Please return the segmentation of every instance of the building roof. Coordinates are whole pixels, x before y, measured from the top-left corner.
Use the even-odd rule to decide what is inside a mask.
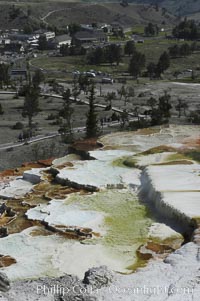
[[[98,38],[102,38],[106,37],[105,33],[103,31],[97,30],[93,30],[95,31],[80,31],[75,34],[74,37],[79,40],[94,40]]]
[[[55,37],[54,41],[58,43],[71,40],[71,37],[69,35],[65,34],[66,35],[60,35]]]

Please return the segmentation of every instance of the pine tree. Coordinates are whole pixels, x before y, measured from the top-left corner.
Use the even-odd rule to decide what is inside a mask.
[[[48,43],[47,39],[45,35],[41,35],[39,38],[38,44],[39,43],[38,49],[42,51],[49,49],[48,48]]]
[[[65,120],[64,129],[65,135],[68,131],[71,135],[72,133],[72,117],[74,110],[71,105],[71,93],[70,89],[67,89],[63,94],[63,106],[59,113],[64,119]]]
[[[32,79],[33,85],[36,87],[40,87],[38,86],[42,83],[40,82],[43,82],[45,78],[43,72],[39,69],[37,69],[34,74]]]
[[[127,41],[127,43],[125,45],[124,50],[125,54],[129,55],[129,56],[133,54],[136,50],[135,44],[134,41]]]
[[[105,98],[106,102],[108,102],[111,109],[112,105],[112,100],[115,100],[116,98],[116,93],[112,91],[113,92],[107,92],[107,95],[106,93]]]
[[[95,107],[94,105],[95,95],[94,84],[92,84],[90,89],[89,92],[88,101],[89,99],[89,110],[87,114],[86,129],[86,136],[89,138],[97,136],[98,132],[98,127],[97,122],[98,124],[97,115],[95,111]]]
[[[3,115],[4,113],[1,103],[0,104],[0,115]]]
[[[169,118],[171,116],[170,111],[172,108],[172,106],[170,102],[171,97],[170,94],[167,93],[167,91],[164,91],[164,95],[159,97],[159,102],[158,106],[162,116],[165,118]]]
[[[39,99],[38,101],[39,95],[39,90],[36,88],[32,86],[27,86],[24,103],[22,114],[23,117],[28,117],[28,121],[30,132],[32,129],[32,121],[33,117],[37,115],[39,111]]]
[[[130,74],[136,78],[140,75],[142,69],[145,65],[145,55],[139,52],[135,51],[135,52],[132,57],[129,64],[129,70],[128,70]]]
[[[8,86],[9,82],[9,65],[4,63],[0,63],[0,88],[4,88],[3,87],[4,84]]]
[[[161,73],[162,73],[169,68],[170,64],[170,59],[169,55],[166,51],[162,53],[159,59],[157,66],[157,70],[159,77]]]

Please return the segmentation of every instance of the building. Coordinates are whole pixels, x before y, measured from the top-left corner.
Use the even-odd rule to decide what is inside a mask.
[[[8,44],[5,44],[3,48],[1,50],[2,53],[6,55],[13,55],[20,54],[24,53],[25,50],[23,45],[21,43],[17,42],[12,42]]]
[[[1,45],[10,44],[11,40],[9,38],[5,38],[4,37],[0,38],[0,43]]]
[[[48,31],[50,32],[46,32],[42,35],[45,35],[47,40],[47,41],[51,39],[55,38],[55,32],[52,32]]]
[[[123,27],[121,26],[122,25],[117,22],[114,22],[110,24],[112,28],[112,32],[121,32],[122,31],[123,33]]]
[[[108,24],[103,24],[102,23],[101,28],[105,33],[110,34],[112,33],[112,26]]]
[[[12,80],[27,80],[27,70],[23,69],[12,69],[10,73],[10,76]]]
[[[47,41],[48,41],[55,38],[55,32],[43,30],[41,29],[34,32],[37,36],[38,34],[38,39],[39,37],[40,36],[45,36]]]
[[[99,30],[95,30],[91,31],[80,31],[75,34],[72,39],[72,43],[75,45],[79,46],[84,44],[88,44],[103,43],[108,41],[107,36],[103,31]]]
[[[71,36],[70,36],[66,34],[64,35],[60,35],[55,37],[51,42],[54,46],[54,48],[60,48],[61,45],[69,45],[70,47],[71,43],[71,39],[72,40]]]
[[[13,33],[8,35],[9,39],[13,41],[26,42],[30,39],[34,37],[34,35],[32,34],[30,34],[16,33],[17,34]]]

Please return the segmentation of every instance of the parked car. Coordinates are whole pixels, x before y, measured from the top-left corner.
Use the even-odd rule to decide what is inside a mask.
[[[76,77],[77,77],[81,74],[80,71],[76,70],[77,71],[72,72],[73,76]]]
[[[111,78],[102,78],[102,83],[109,84],[113,84],[113,79]]]
[[[93,72],[86,72],[86,75],[89,77],[95,78],[96,76],[97,75]]]

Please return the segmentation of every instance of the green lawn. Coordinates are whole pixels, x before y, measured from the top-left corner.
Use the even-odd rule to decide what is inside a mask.
[[[183,41],[174,41],[163,38],[164,39],[153,39],[145,40],[143,44],[136,44],[137,49],[146,55],[146,66],[149,62],[153,62],[157,63],[160,56],[163,52],[168,50],[169,47],[174,45],[176,44],[180,45],[187,42]],[[175,58],[177,59],[171,59],[169,71],[173,72],[176,70],[195,69],[200,66],[200,52],[196,52],[186,57]],[[187,43],[189,44],[193,43],[188,41]],[[199,41],[198,44],[200,45]]]
[[[99,66],[86,64],[86,60],[85,56],[76,56],[58,57],[54,57],[42,56],[31,60],[31,64],[40,68],[48,70],[49,72],[62,71],[63,73],[63,77],[69,77],[69,73],[78,70],[82,72],[84,71],[93,70],[105,72],[110,74],[115,77],[116,75],[127,71],[130,58],[127,56],[123,57],[122,61],[119,66],[107,64],[103,64]],[[169,47],[175,44],[182,44],[186,42],[182,41],[183,42],[168,40],[164,38],[158,39],[149,39],[140,44],[136,44],[137,50],[145,54],[146,58],[146,66],[149,62],[153,62],[157,63],[160,56],[163,52],[168,50],[168,46]],[[188,56],[172,59],[171,58],[170,67],[167,71],[167,74],[174,73],[174,71],[182,71],[188,69],[200,69],[200,52],[196,52]],[[53,76],[57,78],[62,77],[62,73],[54,73]]]
[[[36,58],[31,60],[31,64],[40,68],[45,69],[51,71],[57,71],[55,70],[61,71],[72,72],[75,70],[83,71],[92,70],[97,70],[113,74],[117,72],[123,72],[127,70],[127,58],[125,58],[123,62],[118,66],[114,65],[112,66],[109,64],[104,64],[100,66],[93,65],[89,65],[85,63],[85,57],[83,56],[78,56],[56,57],[50,57],[44,56],[46,57],[42,57]]]

